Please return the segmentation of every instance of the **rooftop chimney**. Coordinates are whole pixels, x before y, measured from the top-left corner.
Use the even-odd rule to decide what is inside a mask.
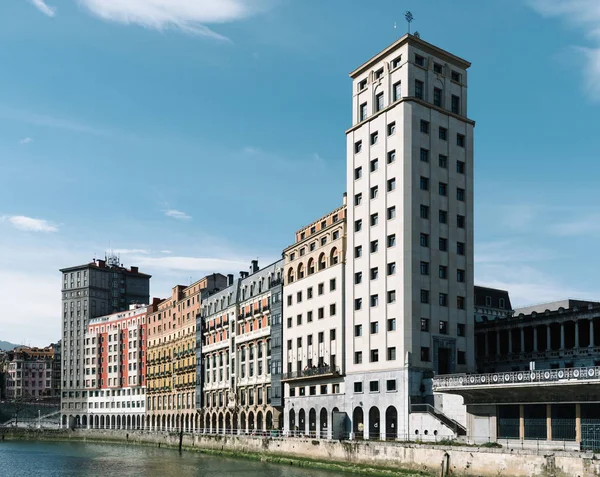
[[[258,272],[259,270],[258,260],[252,260],[250,269],[250,273],[252,274]]]
[[[131,268],[131,272],[134,273],[138,273],[139,268],[137,267],[132,266]]]
[[[240,271],[239,274],[241,279],[247,278],[248,276],[248,272],[244,271]]]
[[[346,206],[347,204],[347,195],[346,191],[343,195],[343,205]]]
[[[234,277],[234,275],[232,274],[228,274],[227,277],[227,285],[229,286],[233,285]]]

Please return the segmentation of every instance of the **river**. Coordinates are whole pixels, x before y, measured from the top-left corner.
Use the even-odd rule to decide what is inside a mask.
[[[0,443],[0,477],[22,477],[105,476],[136,477],[140,476],[153,477],[293,477],[347,477],[348,474],[343,474],[289,466],[262,463],[249,460],[224,458],[191,452],[185,452],[181,455],[175,450],[129,445],[94,444],[79,442],[58,442],[6,441]]]

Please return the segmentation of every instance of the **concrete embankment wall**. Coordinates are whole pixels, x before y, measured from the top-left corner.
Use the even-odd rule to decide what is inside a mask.
[[[554,452],[538,453],[522,450],[468,447],[364,441],[333,441],[298,438],[267,438],[240,436],[216,436],[184,435],[183,440],[184,448],[221,452],[233,455],[245,455],[258,454],[262,456],[295,459],[309,459],[352,466],[356,464],[375,467],[411,469],[437,475],[467,476],[548,477],[600,477],[600,461],[594,455],[571,452]],[[124,441],[149,445],[179,447],[179,435],[159,432],[78,430],[68,431],[17,432],[6,434],[7,438],[38,438],[101,441]],[[441,475],[442,465],[450,471]]]

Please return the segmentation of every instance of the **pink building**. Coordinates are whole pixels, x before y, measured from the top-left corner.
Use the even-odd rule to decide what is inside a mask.
[[[7,372],[6,393],[8,399],[27,398],[52,397],[54,393],[53,388],[53,366],[55,354],[53,345],[45,348],[39,348],[19,347],[12,351],[8,352],[9,363]]]

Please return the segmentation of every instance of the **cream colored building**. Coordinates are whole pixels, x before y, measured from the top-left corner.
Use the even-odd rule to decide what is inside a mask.
[[[470,63],[415,36],[405,35],[352,72],[352,126],[347,130],[348,256],[346,268],[346,374],[347,411],[352,423],[351,433],[365,438],[388,439],[404,438],[413,433],[415,414],[434,404],[430,378],[434,375],[468,371],[474,369],[473,330],[473,121],[467,117],[467,73]]]
[[[346,255],[346,205],[344,196],[344,205],[296,232],[296,242],[284,250],[285,270],[283,329],[283,354],[285,407],[284,432],[293,434],[331,437],[332,412],[343,408],[345,363],[344,348],[345,335],[344,322],[344,286]]]

